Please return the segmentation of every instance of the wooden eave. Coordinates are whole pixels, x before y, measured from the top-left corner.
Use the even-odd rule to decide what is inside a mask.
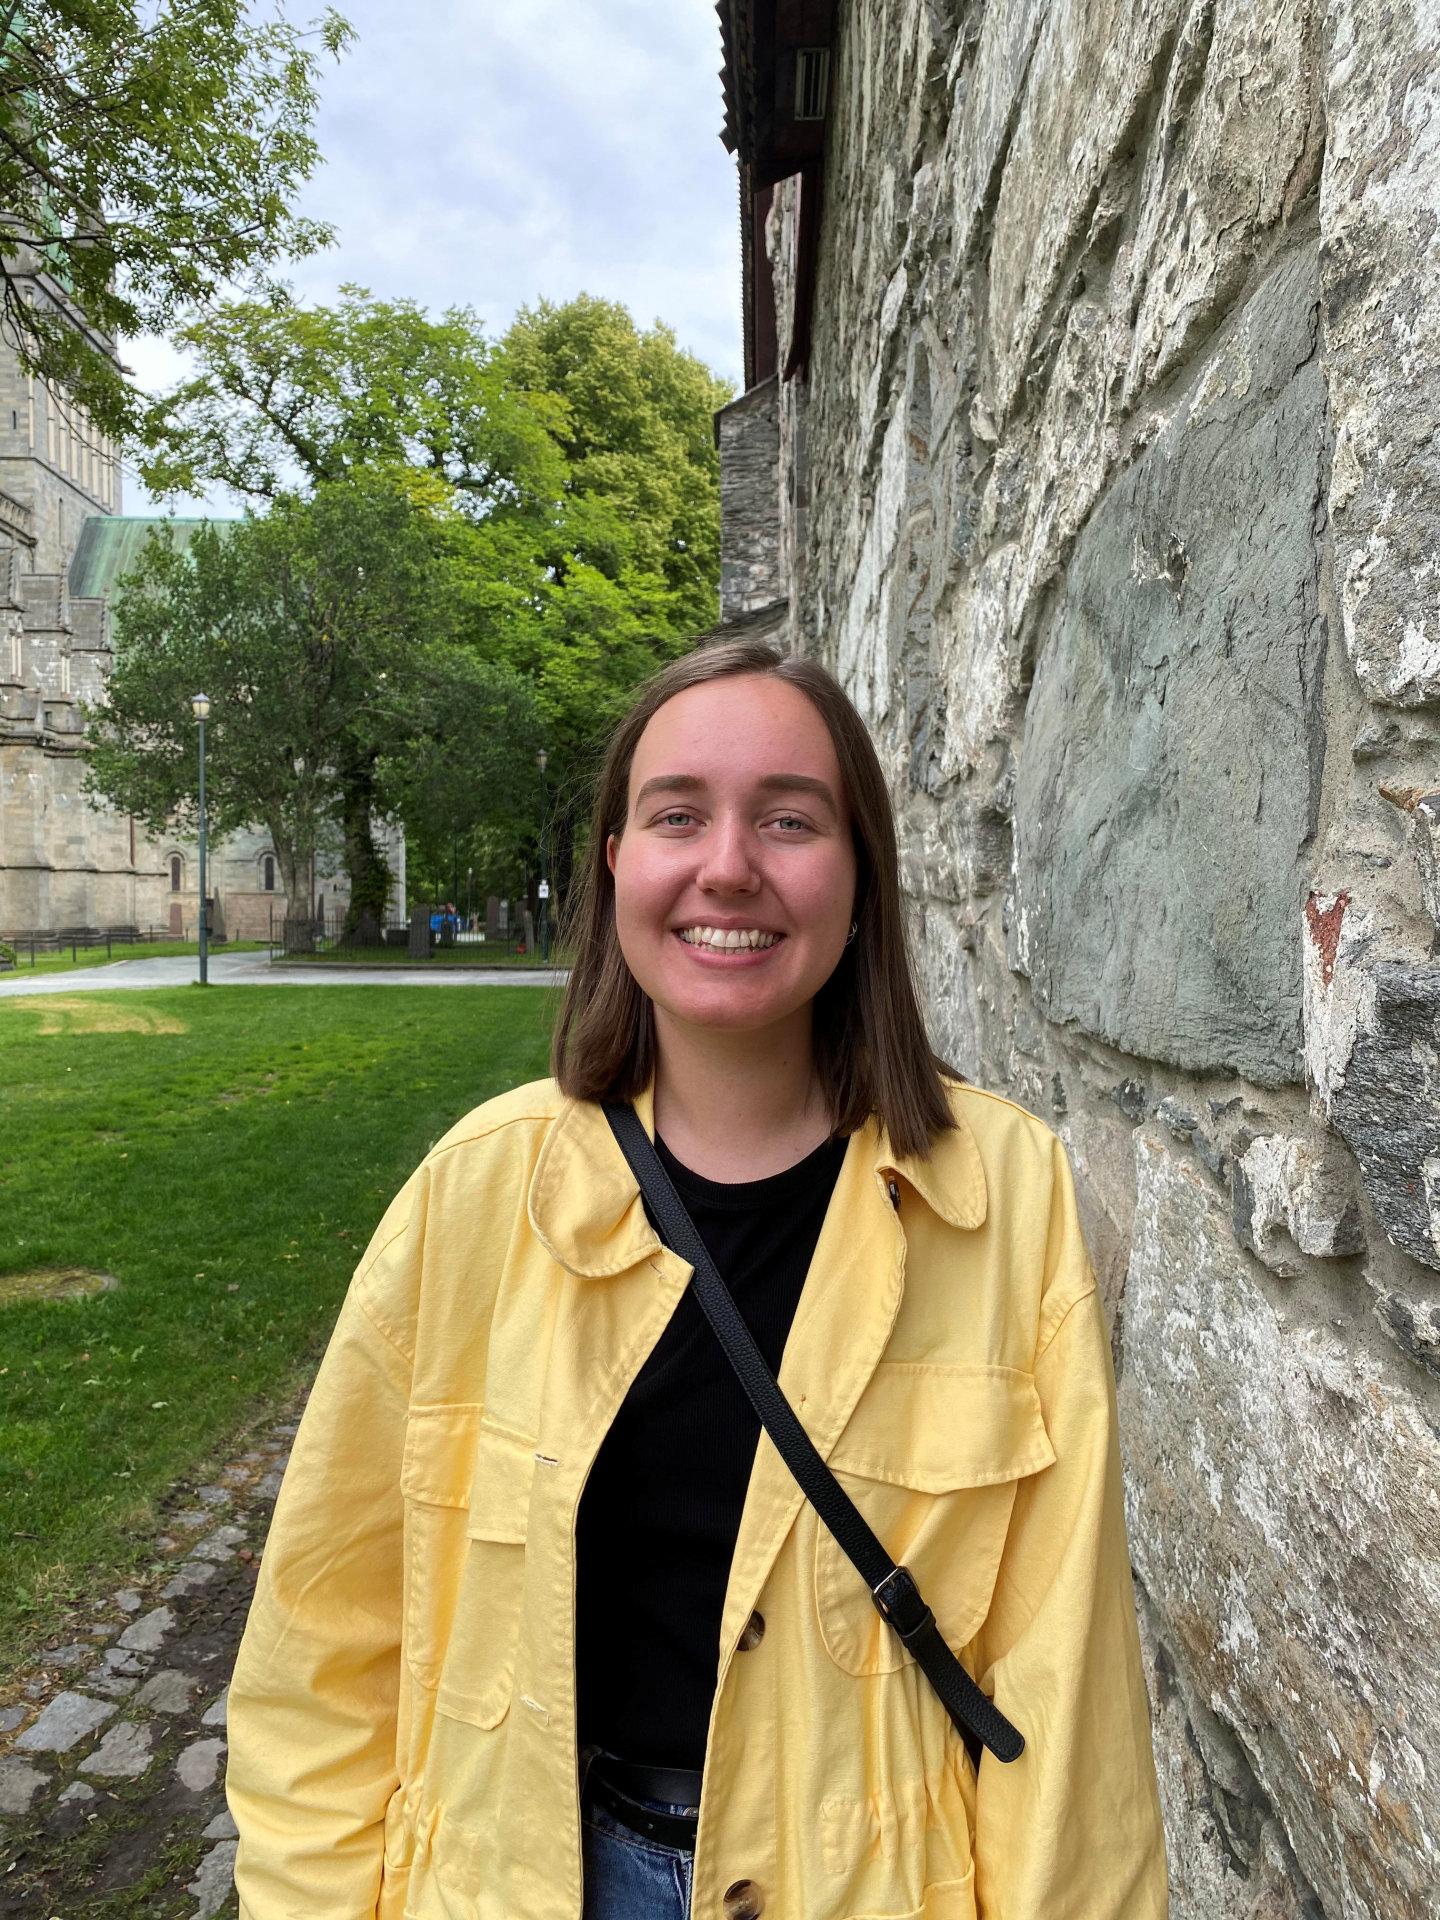
[[[810,339],[820,181],[828,116],[811,119],[796,118],[797,75],[803,50],[822,49],[834,59],[836,0],[716,0],[721,33],[724,112],[721,140],[739,163],[743,324],[746,386],[758,384],[777,370],[772,290],[764,246],[764,224],[775,183],[799,172],[802,176],[802,217],[792,347],[785,370],[786,377],[803,369]]]

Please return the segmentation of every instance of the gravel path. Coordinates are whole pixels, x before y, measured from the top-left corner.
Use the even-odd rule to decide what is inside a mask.
[[[279,1420],[209,1485],[178,1490],[156,1545],[157,1569],[146,1585],[120,1589],[92,1608],[72,1643],[48,1648],[37,1666],[0,1689],[0,1902],[0,1915],[37,1920],[229,1920],[238,1912],[232,1882],[236,1835],[224,1798],[226,1685],[252,1594],[258,1560],[297,1421]]]
[[[457,987],[496,985],[562,986],[568,977],[567,969],[332,967],[318,965],[271,963],[264,954],[214,954],[209,957],[208,970],[210,985],[324,986],[385,984],[398,986]],[[0,977],[0,998],[37,994],[66,994],[83,990],[169,987],[189,984],[197,979],[197,961],[192,957],[178,956],[116,961],[106,965],[55,973],[29,973],[23,967]]]

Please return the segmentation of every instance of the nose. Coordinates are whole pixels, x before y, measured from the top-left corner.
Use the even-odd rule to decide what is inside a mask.
[[[696,879],[702,889],[724,893],[753,893],[761,883],[754,859],[750,833],[745,823],[736,816],[719,815],[702,843],[702,857]]]

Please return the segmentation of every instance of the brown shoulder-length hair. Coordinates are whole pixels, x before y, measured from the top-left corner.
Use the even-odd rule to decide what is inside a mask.
[[[900,893],[894,818],[884,777],[867,728],[837,680],[816,662],[783,654],[762,640],[740,639],[709,644],[666,665],[648,680],[612,736],[595,785],[589,846],[565,911],[562,938],[575,955],[552,1043],[552,1071],[563,1093],[581,1099],[633,1100],[652,1077],[656,1052],[655,1010],[624,961],[616,931],[614,881],[606,859],[607,838],[627,829],[631,764],[643,731],[660,706],[687,689],[726,677],[762,674],[800,688],[817,708],[834,742],[848,807],[857,865],[855,912],[859,930],[813,1002],[813,1050],[835,1136],[854,1132],[874,1113],[883,1124],[896,1155],[928,1156],[933,1137],[954,1124],[940,1073],[955,1074],[930,1048],[914,980]]]

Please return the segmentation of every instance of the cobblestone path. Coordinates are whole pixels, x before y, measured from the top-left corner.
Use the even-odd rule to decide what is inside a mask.
[[[277,1422],[245,1453],[165,1516],[157,1546],[163,1562],[146,1589],[122,1588],[96,1607],[71,1644],[48,1648],[37,1666],[0,1691],[0,1814],[0,1915],[40,1920],[205,1920],[237,1914],[232,1878],[236,1839],[224,1798],[226,1685],[253,1591],[256,1568],[296,1422],[294,1417]]]

